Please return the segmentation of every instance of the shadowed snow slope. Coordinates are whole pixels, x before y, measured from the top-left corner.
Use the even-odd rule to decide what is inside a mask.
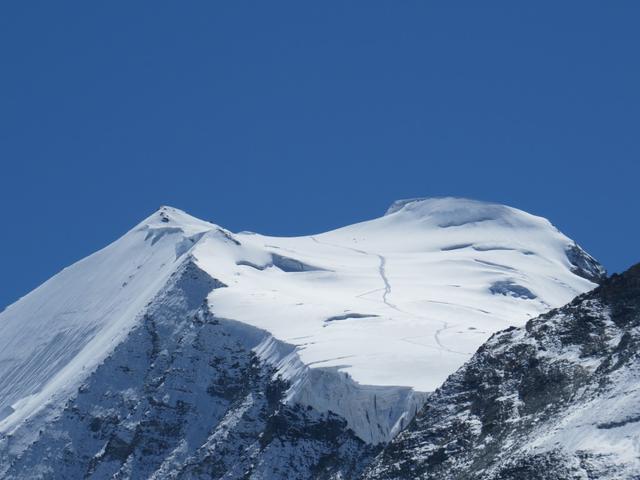
[[[433,391],[494,332],[510,325],[518,325],[593,288],[604,272],[593,259],[546,220],[509,207],[455,198],[397,201],[383,217],[313,236],[284,238],[245,233],[236,234],[165,206],[111,245],[64,270],[0,314],[0,432],[15,433],[20,426],[64,404],[142,320],[148,306],[176,271],[189,263],[213,278],[205,304],[211,315],[247,326],[236,330],[263,361],[278,368],[276,374],[291,384],[285,400],[340,415],[362,440],[372,443],[389,440],[404,426],[424,400],[420,392]]]

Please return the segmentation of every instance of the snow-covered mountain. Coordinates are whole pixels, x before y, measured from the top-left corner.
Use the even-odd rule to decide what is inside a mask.
[[[549,312],[527,323],[525,327],[511,328],[494,335],[469,362],[448,379],[430,398],[428,403],[412,424],[395,439],[376,460],[364,477],[368,480],[459,480],[567,480],[615,480],[640,479],[640,263],[621,275],[614,275],[594,291],[581,295],[565,307]]]
[[[518,325],[593,288],[605,275],[598,263],[544,219],[506,206],[453,198],[403,200],[395,203],[383,217],[310,237],[283,238],[233,232],[165,206],[108,247],[67,268],[0,314],[0,475],[9,478],[112,478],[180,478],[354,478],[380,446],[404,429],[428,396],[497,330]]]

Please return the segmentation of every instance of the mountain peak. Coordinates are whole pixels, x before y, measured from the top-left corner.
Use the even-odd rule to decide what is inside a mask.
[[[171,206],[163,205],[157,210],[139,224],[137,228],[146,229],[178,229],[189,235],[218,228],[218,226],[209,222],[200,219],[180,209]]]
[[[448,206],[452,206],[456,204],[487,204],[485,202],[469,199],[462,197],[445,196],[443,197],[417,197],[405,199],[400,199],[393,202],[389,207],[385,213],[385,215],[390,215],[399,211],[410,205],[416,206],[416,204],[437,206],[442,208]]]
[[[572,264],[565,250],[575,243],[541,218],[501,205],[451,197],[398,202],[394,214],[311,236],[292,237],[234,234],[174,207],[163,206],[114,243],[62,272],[0,314],[0,418],[0,477],[7,478],[2,469],[2,434],[13,432],[26,447],[29,436],[52,424],[70,399],[82,399],[90,377],[94,379],[91,391],[106,413],[113,407],[110,399],[130,397],[133,387],[141,401],[139,414],[155,408],[160,416],[168,411],[154,399],[168,398],[173,412],[192,411],[200,423],[202,399],[210,396],[235,402],[246,396],[245,384],[228,384],[227,379],[254,378],[250,370],[238,371],[235,365],[261,363],[266,379],[280,378],[283,405],[300,405],[315,415],[335,414],[360,440],[372,444],[387,442],[408,423],[427,396],[465,362],[492,333],[509,325],[518,325],[595,287],[581,273],[594,271],[589,258],[576,249]],[[166,373],[183,376],[185,380],[223,375],[215,383],[190,383],[189,389],[174,388],[180,378],[155,384]],[[87,444],[85,436],[75,445],[87,448],[86,459],[95,457],[107,440]],[[230,361],[225,369],[210,362],[224,357]],[[120,394],[105,400],[105,392],[123,388]],[[271,392],[256,384],[255,397]],[[226,358],[232,350],[243,358]],[[129,410],[116,420],[132,417]],[[135,477],[150,478],[147,471]],[[126,438],[138,438],[132,430]]]
[[[418,198],[399,200],[395,201],[386,212],[385,216],[397,215],[426,221],[432,226],[441,228],[458,227],[486,222],[499,223],[506,226],[515,227],[526,229],[532,228],[555,229],[547,219],[533,215],[521,210],[501,204],[457,197],[434,197],[432,198]]]

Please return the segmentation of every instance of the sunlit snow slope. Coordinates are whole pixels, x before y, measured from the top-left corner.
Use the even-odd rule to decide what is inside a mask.
[[[546,220],[506,206],[453,198],[397,201],[383,217],[313,236],[284,238],[248,233],[233,233],[165,206],[110,246],[67,268],[0,314],[0,431],[8,432],[44,406],[65,400],[137,323],[147,303],[158,293],[172,273],[188,259],[227,288],[214,288],[207,301],[214,316],[234,320],[268,332],[278,342],[295,346],[296,363],[277,358],[282,376],[293,379],[301,366],[346,372],[359,384],[381,386],[406,386],[418,391],[433,391],[494,332],[510,325],[523,325],[526,320],[593,288],[604,272],[596,262]],[[295,400],[322,401],[309,389],[298,391]],[[262,343],[260,354],[266,358],[273,353]]]

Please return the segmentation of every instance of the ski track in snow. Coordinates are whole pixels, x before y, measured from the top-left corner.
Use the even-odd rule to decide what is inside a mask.
[[[358,298],[371,293],[382,290],[382,300],[386,305],[395,310],[402,313],[406,314],[408,313],[400,309],[394,304],[388,301],[388,296],[391,292],[392,288],[386,273],[386,258],[382,255],[377,253],[373,253],[355,248],[337,244],[319,241],[315,236],[309,237],[316,243],[349,250],[367,256],[377,257],[379,261],[378,272],[383,283],[384,287],[379,289],[371,290],[357,295]]]
[[[379,288],[371,290],[370,290],[360,294],[356,295],[356,298],[363,298],[368,295],[376,292],[386,290],[383,288]]]
[[[385,271],[386,263],[386,259],[383,255],[375,254],[379,259],[380,263],[378,269],[380,276],[382,279],[385,286],[384,291],[382,297],[383,302],[389,307],[398,311],[401,311],[396,305],[389,302],[387,297],[391,292],[392,288],[390,283],[386,275],[386,269]]]
[[[468,357],[471,355],[470,353],[462,352],[450,349],[445,346],[442,342],[440,338],[440,334],[446,330],[455,327],[449,325],[447,321],[442,321],[443,326],[437,330],[434,334],[434,339],[438,345],[441,349],[451,353],[464,355]]]
[[[391,293],[392,287],[386,273],[386,257],[378,253],[374,253],[346,246],[320,241],[314,236],[309,237],[317,243],[350,250],[358,253],[364,255],[377,257],[379,261],[378,272],[385,288],[368,291],[358,295],[358,297],[382,290],[382,301],[389,307],[401,313],[414,316],[423,319],[430,320],[426,316],[411,314],[401,309],[396,305],[388,300],[388,297]],[[449,325],[446,321],[442,321],[442,327],[436,330],[433,337],[439,348],[444,351],[459,355],[470,356],[470,353],[453,350],[445,346],[440,339],[440,334],[446,330],[453,327]],[[429,346],[403,338],[402,340],[412,344],[428,348]]]

